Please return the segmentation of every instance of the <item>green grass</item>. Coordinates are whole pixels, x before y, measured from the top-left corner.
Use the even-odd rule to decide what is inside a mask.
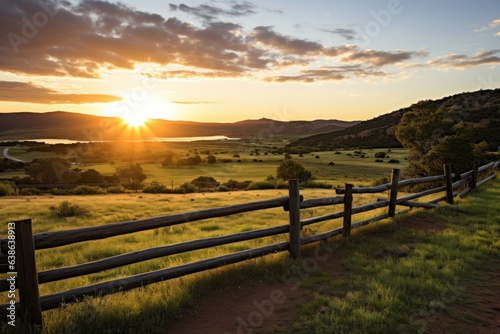
[[[220,182],[225,182],[231,179],[241,181],[263,181],[268,175],[276,175],[276,169],[285,156],[271,153],[284,146],[284,142],[265,142],[253,143],[242,141],[207,141],[203,142],[173,143],[111,143],[111,149],[102,150],[102,154],[95,154],[95,156],[106,159],[107,163],[92,163],[88,161],[76,166],[84,171],[91,168],[96,170],[105,175],[110,175],[114,173],[117,167],[125,165],[131,161],[140,162],[147,177],[146,182],[158,181],[169,187],[176,187],[185,182],[189,182],[199,176],[211,176]],[[367,185],[374,179],[382,177],[389,177],[392,168],[404,168],[407,163],[405,159],[407,151],[403,149],[393,149],[389,154],[390,158],[386,158],[380,163],[375,162],[375,153],[387,150],[381,149],[369,149],[361,151],[365,158],[361,158],[361,154],[355,154],[355,150],[338,150],[342,154],[337,154],[333,151],[327,152],[315,152],[302,155],[292,154],[292,158],[304,165],[320,181],[324,181],[337,186],[348,182],[357,185]],[[174,166],[165,168],[161,164],[165,155],[169,150],[182,156],[193,155],[198,152],[203,159],[207,150],[216,157],[217,162],[212,165],[205,163],[195,166]],[[27,152],[27,147],[14,147],[9,151],[12,156],[29,161],[35,158],[52,157],[73,158],[77,157],[77,152],[71,150],[66,156],[49,152]],[[0,178],[23,177],[22,171],[0,173]],[[399,164],[391,164],[387,162],[391,159],[400,160]],[[256,149],[261,153],[253,156]],[[221,162],[228,159],[232,162]],[[233,157],[236,153],[240,157]],[[336,165],[329,165],[330,161]]]
[[[459,202],[458,207],[453,207],[427,212],[418,211],[410,215],[385,224],[380,223],[355,233],[349,242],[345,242],[336,250],[344,254],[342,261],[350,275],[343,279],[322,280],[317,284],[312,277],[300,283],[307,287],[315,294],[312,301],[302,307],[300,319],[287,328],[275,329],[275,333],[424,333],[428,324],[433,321],[435,314],[446,311],[447,304],[459,302],[465,288],[461,284],[477,264],[500,256],[500,209],[497,204],[500,197],[500,180],[489,184],[487,189],[474,196]],[[438,223],[440,229],[431,233],[416,230],[405,224],[414,224],[422,220]]]

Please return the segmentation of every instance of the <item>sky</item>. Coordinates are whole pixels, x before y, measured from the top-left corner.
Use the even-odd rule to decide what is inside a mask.
[[[496,0],[373,0],[369,1],[351,0],[289,0],[267,1],[212,0],[196,1],[124,0],[120,2],[62,0],[0,0],[0,112],[44,112],[57,110],[141,120],[148,118],[210,122],[231,122],[249,119],[269,118],[282,121],[323,119],[366,120],[410,105],[421,100],[436,99],[463,92],[500,87],[500,2]]]

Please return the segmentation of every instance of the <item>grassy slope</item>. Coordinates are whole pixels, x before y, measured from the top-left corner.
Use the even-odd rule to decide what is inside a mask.
[[[399,219],[395,223],[381,224],[355,233],[351,241],[344,244],[337,250],[345,254],[342,263],[347,269],[347,278],[332,280],[326,272],[301,282],[302,288],[310,289],[314,299],[302,307],[301,318],[288,328],[275,329],[274,333],[424,333],[437,314],[448,311],[448,305],[461,302],[464,289],[463,283],[477,264],[500,256],[500,210],[497,203],[500,193],[500,181],[496,180],[478,194],[460,202],[457,207],[425,212],[419,211]],[[318,284],[318,276],[322,277]]]

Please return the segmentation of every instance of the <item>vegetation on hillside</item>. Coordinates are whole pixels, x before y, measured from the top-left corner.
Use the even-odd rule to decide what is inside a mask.
[[[474,161],[484,162],[488,159],[487,152],[489,146],[481,134],[482,128],[470,125],[462,120],[458,111],[453,109],[444,109],[432,101],[424,101],[413,106],[412,110],[404,114],[396,132],[396,137],[409,151],[408,159],[409,165],[406,170],[407,177],[419,177],[433,175],[437,175],[442,172],[444,163],[450,163],[456,176],[473,169]]]
[[[291,150],[300,147],[306,150],[329,150],[341,148],[375,148],[382,147],[389,148],[402,146],[395,136],[395,131],[403,115],[419,105],[422,101],[410,106],[372,119],[337,132],[331,132],[305,137],[291,143],[286,149]],[[478,127],[482,130],[478,133],[478,141],[487,141],[489,145],[488,149],[495,152],[500,144],[500,89],[493,90],[482,90],[474,92],[458,94],[433,101],[423,101],[425,103],[432,103],[436,106],[452,112],[463,122]]]

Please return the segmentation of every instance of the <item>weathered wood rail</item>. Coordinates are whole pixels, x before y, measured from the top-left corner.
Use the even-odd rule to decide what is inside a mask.
[[[304,200],[300,193],[298,180],[289,181],[289,196],[279,198],[151,218],[61,231],[32,234],[30,219],[10,223],[15,227],[15,241],[10,238],[0,240],[0,273],[7,273],[16,276],[15,286],[19,292],[19,301],[14,304],[16,314],[24,321],[36,326],[42,326],[42,311],[59,307],[62,303],[75,302],[86,296],[100,296],[120,292],[179,277],[278,252],[288,251],[293,258],[301,257],[301,245],[323,240],[342,234],[347,239],[352,229],[408,211],[397,211],[397,206],[428,209],[440,207],[439,202],[453,204],[455,196],[464,196],[475,191],[477,187],[495,178],[499,162],[495,162],[479,167],[476,163],[472,171],[462,174],[459,181],[452,183],[451,166],[445,165],[443,175],[399,181],[399,170],[393,170],[390,183],[374,187],[354,187],[347,183],[344,189],[336,189],[337,196]],[[118,255],[72,266],[37,272],[34,251],[87,241],[95,240],[213,218],[280,207],[289,212],[289,224],[228,235],[197,240],[162,246]],[[238,242],[273,236],[288,233],[288,241],[268,245],[253,249],[242,251],[122,278],[112,280],[39,297],[38,285],[94,273],[161,257]],[[301,229],[305,226],[339,218],[343,219],[342,227],[301,238]],[[334,205],[343,204],[343,211],[301,220],[300,209]],[[439,187],[397,198],[400,188],[428,182],[444,184]],[[389,191],[388,199],[379,198],[376,202],[354,207],[352,206],[354,194],[375,194]],[[388,206],[388,212],[352,223],[352,216],[359,213],[370,211]],[[14,306],[4,303],[0,308],[1,321],[5,321]],[[12,282],[4,278],[0,283],[0,292],[12,289]],[[438,193],[445,194],[426,202],[417,202],[413,200]],[[9,266],[14,244],[16,269]],[[463,188],[460,194],[454,191]]]

